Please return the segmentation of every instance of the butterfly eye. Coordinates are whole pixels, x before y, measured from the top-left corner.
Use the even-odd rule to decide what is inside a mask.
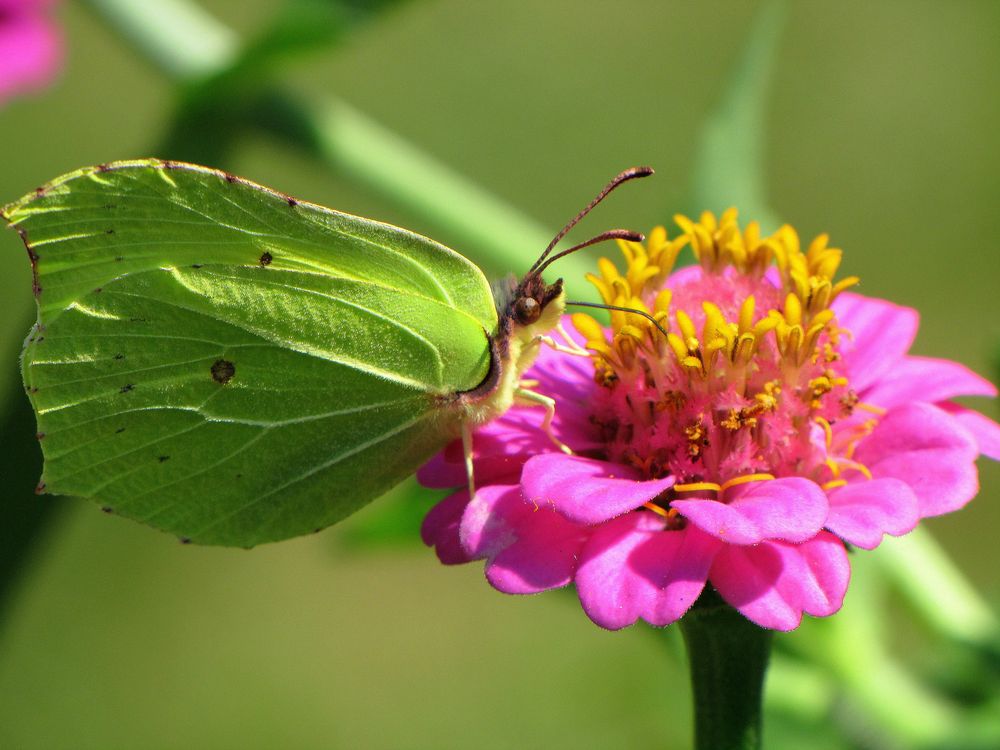
[[[514,317],[517,322],[522,325],[528,325],[538,320],[542,310],[542,306],[532,297],[521,297],[515,302],[514,309]]]

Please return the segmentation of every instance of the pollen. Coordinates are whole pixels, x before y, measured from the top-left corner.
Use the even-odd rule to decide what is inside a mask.
[[[727,487],[784,476],[812,476],[818,483],[837,483],[845,471],[867,474],[867,468],[852,460],[853,447],[879,420],[858,417],[865,406],[850,387],[841,355],[841,344],[852,336],[839,326],[832,303],[859,280],[852,276],[837,278],[844,253],[821,234],[804,246],[794,228],[786,225],[766,236],[756,221],[741,229],[735,208],[717,216],[707,211],[697,218],[674,217],[680,232],[672,238],[663,226],[651,231],[645,243],[618,241],[621,259],[602,258],[589,278],[606,304],[627,310],[610,310],[610,328],[586,314],[571,317],[595,365],[596,419],[611,446],[609,459],[625,461],[646,476],[677,476],[676,492],[717,487],[720,498]],[[697,267],[674,273],[679,254],[688,248]],[[832,429],[839,420],[851,427],[846,431]]]

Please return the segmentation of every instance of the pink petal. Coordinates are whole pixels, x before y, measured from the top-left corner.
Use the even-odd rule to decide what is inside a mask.
[[[724,599],[751,621],[765,628],[786,631],[795,629],[800,623],[803,612],[816,616],[828,616],[841,608],[850,575],[850,566],[845,548],[837,538],[827,532],[820,532],[813,540],[797,545],[775,542],[765,542],[755,546],[726,546],[716,557],[708,577]]]
[[[527,429],[505,416],[476,431],[473,436],[474,477],[477,485],[494,484],[508,484],[517,482],[524,462],[534,454],[557,449],[539,429]],[[418,470],[417,479],[424,487],[447,488],[465,485],[467,480],[462,440],[455,440]]]
[[[823,527],[828,511],[826,494],[813,482],[802,478],[790,477],[766,481],[748,483],[739,487],[740,494],[729,503],[703,499],[675,500],[670,503],[671,507],[707,533],[727,543],[740,545],[755,544],[766,539],[781,539],[794,542],[801,542],[812,538]]]
[[[432,508],[424,518],[421,528],[421,538],[426,545],[433,546],[440,561],[447,565],[467,563],[472,560],[461,545],[459,534],[460,523],[468,502],[468,490],[463,490],[450,495]]]
[[[842,327],[849,330],[853,336],[843,336],[841,340],[841,354],[846,365],[852,387],[859,393],[892,370],[909,349],[915,337],[919,320],[918,312],[911,308],[899,306],[887,301],[843,291],[831,305]]]
[[[936,402],[963,395],[997,396],[996,388],[987,380],[959,363],[948,360],[913,356],[905,356],[876,382],[861,394],[862,400],[882,407],[891,408],[911,401]]]
[[[698,598],[704,585],[713,556],[721,545],[697,530],[665,531],[663,519],[653,513],[635,512],[614,519],[595,529],[582,550],[575,579],[581,603],[588,616],[598,625],[613,630],[629,626],[641,617],[654,625],[667,625],[682,616]]]
[[[487,557],[486,578],[496,589],[508,594],[527,594],[567,585],[572,579],[580,549],[587,537],[586,530],[570,522],[551,510],[535,508],[522,498],[519,486],[485,486],[468,505],[461,523],[460,535],[466,552],[473,558]]]
[[[623,465],[576,456],[551,453],[533,457],[525,464],[522,474],[522,485],[526,497],[537,505],[552,508],[570,520],[584,524],[595,524],[603,522],[639,507],[656,497],[673,485],[674,479],[670,477],[658,480],[641,480],[635,470]]]
[[[899,536],[912,530],[919,520],[918,500],[910,486],[898,479],[882,478],[869,481],[862,481],[832,490],[829,494],[830,512],[825,526],[842,539],[858,547],[872,550],[880,544],[885,534]]]
[[[872,434],[858,444],[855,459],[868,467],[875,477],[895,477],[907,483],[917,495],[920,517],[938,515],[958,509],[967,503],[978,492],[978,476],[974,462],[978,454],[978,447],[972,437],[951,415],[931,404],[913,403],[890,411],[882,419]]]
[[[977,443],[980,453],[1000,462],[1000,425],[977,411],[949,402],[938,403],[937,406],[951,415],[961,426],[967,430]]]
[[[0,101],[18,92],[39,88],[49,83],[58,70],[62,58],[61,39],[56,27],[41,14],[25,14],[4,18],[0,16]]]

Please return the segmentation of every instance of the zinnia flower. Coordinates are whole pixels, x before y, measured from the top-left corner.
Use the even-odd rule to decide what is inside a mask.
[[[802,252],[796,231],[787,226],[765,239],[754,222],[741,232],[732,208],[719,219],[707,212],[696,222],[677,216],[683,234],[670,241],[664,228],[653,230],[647,244],[620,242],[626,271],[601,258],[599,276],[590,277],[606,303],[647,313],[612,312],[610,330],[584,314],[571,316],[590,357],[545,349],[530,372],[534,389],[557,400],[554,433],[575,452],[566,456],[539,429],[538,409],[518,406],[474,434],[475,498],[460,490],[429,511],[422,536],[447,565],[485,559],[487,580],[501,592],[524,595],[575,583],[583,608],[596,624],[614,630],[641,619],[661,627],[683,616],[708,582],[742,615],[767,629],[797,628],[803,613],[826,617],[841,608],[850,575],[847,547],[876,548],[885,535],[904,535],[924,518],[963,507],[978,491],[976,459],[980,452],[1000,460],[1000,425],[949,400],[960,395],[997,395],[992,384],[954,361],[907,355],[919,324],[916,310],[848,292],[858,279],[834,280],[842,255],[820,235]],[[464,479],[461,446],[455,443],[421,470],[420,480],[429,486],[459,486]],[[672,272],[677,253],[690,246],[698,264]]]
[[[39,88],[48,84],[56,74],[62,58],[62,43],[57,29],[48,17],[49,0],[0,0],[0,102],[22,92]]]

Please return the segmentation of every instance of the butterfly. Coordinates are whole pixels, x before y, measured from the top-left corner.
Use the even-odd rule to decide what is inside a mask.
[[[503,414],[518,398],[546,407],[542,427],[551,434],[552,401],[521,386],[521,377],[546,341],[567,304],[561,278],[548,285],[541,274],[553,260],[607,238],[642,240],[636,233],[614,229],[554,255],[553,249],[572,227],[618,185],[653,172],[645,166],[623,171],[562,230],[523,277],[504,280],[493,290],[479,267],[440,243],[401,228],[311,204],[221,171],[178,162],[149,159],[110,163],[71,172],[0,210],[25,243],[33,270],[38,319],[25,342],[21,374],[35,413],[45,462],[39,491],[90,498],[114,512],[198,543],[246,547],[313,532],[341,520],[410,475],[445,444],[463,437],[472,492],[471,429]]]

